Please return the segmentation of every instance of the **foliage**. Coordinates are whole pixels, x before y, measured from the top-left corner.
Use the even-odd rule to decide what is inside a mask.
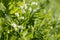
[[[60,13],[59,15],[60,11],[60,0],[0,0],[0,40],[60,40]]]

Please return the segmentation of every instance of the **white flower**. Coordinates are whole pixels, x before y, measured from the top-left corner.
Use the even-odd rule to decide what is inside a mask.
[[[20,25],[17,27],[23,29],[23,27],[24,26]]]
[[[30,13],[32,10],[31,6],[29,9]]]
[[[31,5],[35,5],[37,3],[33,2],[32,1]]]
[[[32,11],[34,12],[38,11],[36,10],[36,9]]]
[[[14,26],[12,27],[16,28],[16,24],[14,23],[12,23],[11,26]]]
[[[37,1],[36,4],[37,5],[38,5]]]
[[[19,16],[19,13],[17,12],[16,11],[15,16]]]
[[[25,8],[23,7],[25,6],[20,6],[21,9]]]
[[[20,19],[24,19],[23,15]]]
[[[25,6],[25,9],[27,9],[27,4],[23,5]]]
[[[37,5],[39,3],[35,2],[32,2],[31,5]]]
[[[37,8],[32,11],[35,12],[39,10],[40,8],[38,6]]]

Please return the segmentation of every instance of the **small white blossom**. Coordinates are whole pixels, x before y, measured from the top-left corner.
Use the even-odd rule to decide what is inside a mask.
[[[32,11],[34,12],[39,11],[37,10],[41,8],[38,7]]]
[[[24,26],[20,25],[17,27],[23,29],[23,27]]]
[[[19,16],[19,13],[17,12],[16,11],[15,16]]]
[[[23,5],[25,6],[25,9],[27,9],[27,4]]]
[[[35,5],[37,3],[33,2],[32,1],[31,5]]]
[[[32,10],[31,6],[29,9],[30,13]]]
[[[32,11],[34,12],[38,11],[36,10],[36,9]]]
[[[31,5],[37,5],[39,3],[35,2],[32,2]]]
[[[38,5],[37,1],[36,4],[37,5]]]
[[[24,19],[23,15],[20,19]]]
[[[12,23],[11,26],[14,26],[12,27],[16,28],[16,24],[14,23]]]
[[[20,6],[21,9],[25,8],[23,7],[25,6]]]

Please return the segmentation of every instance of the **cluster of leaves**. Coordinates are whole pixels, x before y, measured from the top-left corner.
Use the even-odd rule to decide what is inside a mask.
[[[59,19],[60,15],[59,12],[60,14],[60,8],[59,3],[60,1],[58,0],[0,0],[0,40],[60,40],[60,31],[59,33],[60,29],[60,17]]]

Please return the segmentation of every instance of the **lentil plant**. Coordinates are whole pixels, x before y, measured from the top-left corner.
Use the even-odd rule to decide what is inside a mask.
[[[60,0],[0,0],[0,40],[60,40]]]

